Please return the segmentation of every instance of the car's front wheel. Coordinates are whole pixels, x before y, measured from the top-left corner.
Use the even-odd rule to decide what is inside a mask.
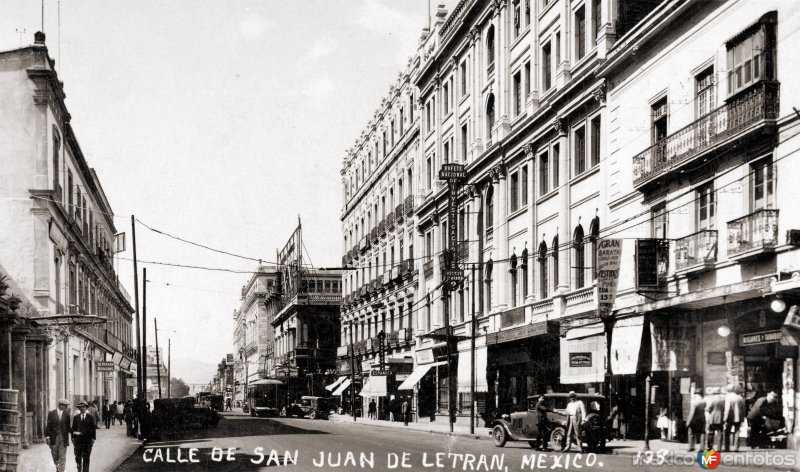
[[[493,433],[493,437],[495,446],[500,447],[504,447],[507,441],[507,434],[505,429],[502,425],[498,425],[494,427]]]
[[[561,426],[557,426],[551,431],[549,445],[550,449],[554,451],[559,451],[563,449],[565,445],[566,433],[565,429]]]
[[[316,410],[310,410],[308,414],[309,419],[316,419],[317,415],[317,414]]]

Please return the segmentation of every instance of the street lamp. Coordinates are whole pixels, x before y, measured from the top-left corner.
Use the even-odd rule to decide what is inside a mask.
[[[240,347],[239,351],[240,359],[244,363],[245,369],[245,374],[243,396],[243,410],[246,414],[248,412],[244,410],[249,410],[249,407],[247,405],[248,383],[248,363],[243,355],[247,352],[244,347]]]

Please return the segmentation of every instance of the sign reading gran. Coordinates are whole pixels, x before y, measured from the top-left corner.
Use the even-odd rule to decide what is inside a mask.
[[[622,239],[601,239],[598,244],[597,253],[597,275],[598,297],[598,316],[604,316],[610,313],[613,307],[616,295],[618,282],[622,247]]]

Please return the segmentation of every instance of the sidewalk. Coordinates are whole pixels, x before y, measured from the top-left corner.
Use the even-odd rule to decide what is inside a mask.
[[[380,420],[372,420],[359,417],[355,424],[376,426],[387,428],[399,428],[418,431],[423,431],[435,434],[443,434],[487,440],[492,440],[491,428],[481,427],[475,427],[475,434],[469,434],[469,426],[454,425],[453,434],[449,430],[449,425],[435,422],[410,422],[407,427],[401,422],[392,422]],[[614,440],[607,443],[607,454],[634,456],[646,453],[645,440]],[[653,454],[696,455],[697,451],[689,452],[687,443],[654,439],[649,441],[649,450]],[[726,455],[743,455],[747,453],[752,453],[772,455],[787,452],[795,455],[798,451],[783,449],[753,449],[744,445],[744,438],[738,452],[722,452]],[[353,423],[352,416],[331,414],[329,419],[334,422],[341,423]],[[572,450],[577,451],[574,445]]]
[[[91,455],[91,470],[102,471],[113,471],[139,447],[140,442],[126,435],[126,426],[117,424],[106,430],[104,424],[97,431],[97,438],[94,444]],[[26,449],[20,449],[18,472],[54,472],[55,468],[49,447],[45,444],[35,444]],[[66,452],[66,472],[77,472],[73,445],[70,444]]]
[[[404,422],[392,422],[384,420],[374,420],[358,417],[355,424],[368,425],[391,428],[399,428],[418,431],[423,431],[438,434],[443,434],[475,438],[478,439],[491,439],[491,428],[479,427],[475,427],[475,434],[470,434],[469,430],[469,426],[455,425],[451,434],[448,423],[429,422],[409,422],[408,426],[404,426]],[[353,423],[353,418],[349,415],[330,414],[329,421],[341,423]]]

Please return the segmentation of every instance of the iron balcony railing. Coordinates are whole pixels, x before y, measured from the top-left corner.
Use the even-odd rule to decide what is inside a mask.
[[[733,257],[752,250],[774,248],[778,242],[778,209],[762,209],[727,223],[728,231],[728,256]]]
[[[423,270],[425,278],[429,278],[432,277],[433,273],[433,265],[434,263],[432,259],[427,261],[426,261],[423,266]]]
[[[370,240],[375,243],[378,242],[378,232],[377,228],[372,228],[372,229],[370,232]]]
[[[675,267],[676,271],[680,271],[695,267],[702,267],[713,264],[717,260],[718,232],[715,230],[703,230],[679,239],[675,243]]]
[[[386,221],[385,219],[380,221],[377,228],[377,232],[379,237],[382,236],[386,234]]]
[[[469,256],[469,245],[468,241],[460,241],[457,245],[457,256],[459,261],[466,261]]]
[[[394,211],[395,219],[396,219],[398,223],[403,220],[404,216],[404,204],[401,202],[396,206]]]
[[[386,224],[386,230],[389,231],[393,230],[395,225],[395,215],[394,211],[390,211],[385,220]]]
[[[414,208],[414,202],[413,195],[410,195],[405,198],[404,204],[405,214],[406,216],[410,216],[413,214]]]
[[[633,157],[633,185],[638,186],[663,173],[667,172],[677,165],[693,158],[710,149],[716,145],[764,120],[776,120],[779,115],[779,82],[762,82],[755,87],[672,134]]]

